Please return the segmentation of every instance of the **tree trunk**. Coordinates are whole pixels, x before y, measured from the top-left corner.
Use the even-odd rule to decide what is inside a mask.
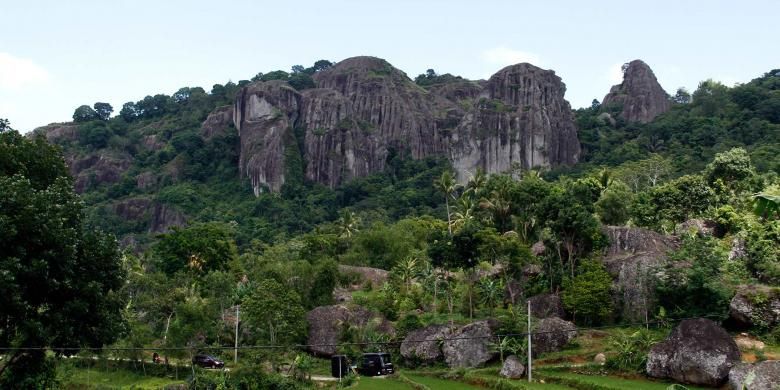
[[[164,340],[163,345],[166,345],[167,339],[167,335],[168,333],[171,320],[172,317],[174,313],[172,310],[171,312],[167,318],[166,325],[164,333],[163,342]]]
[[[451,238],[452,235],[451,222],[450,209],[448,200],[449,194],[445,194],[445,202],[447,214],[448,227],[448,231]]]

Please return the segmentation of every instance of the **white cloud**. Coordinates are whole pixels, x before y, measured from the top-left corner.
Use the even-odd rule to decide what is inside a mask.
[[[45,69],[28,59],[16,57],[8,53],[0,52],[0,88],[5,89],[17,89],[27,85],[44,83],[49,80],[49,74]]]
[[[496,47],[486,50],[482,53],[482,59],[486,62],[492,65],[502,66],[506,66],[524,62],[530,63],[537,66],[541,66],[542,63],[539,56],[535,54],[518,50],[511,49],[503,46]]]

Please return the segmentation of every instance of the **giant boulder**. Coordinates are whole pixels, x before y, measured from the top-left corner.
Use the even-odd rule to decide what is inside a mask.
[[[753,390],[775,390],[780,388],[780,361],[775,360],[773,361],[765,361],[753,364],[747,363],[741,363],[734,366],[730,371],[728,375],[729,386],[734,390],[742,390],[746,389]]]
[[[522,378],[525,372],[525,368],[522,363],[521,359],[514,355],[512,355],[506,358],[499,373],[503,377],[513,379],[518,379]]]
[[[400,350],[402,357],[409,361],[417,361],[428,364],[433,363],[444,357],[441,346],[444,339],[449,338],[456,328],[446,325],[432,325],[410,332],[401,343]]]
[[[649,376],[660,378],[666,378],[694,385],[719,386],[725,381],[732,367],[740,361],[741,355],[736,343],[725,330],[713,321],[706,319],[683,320],[665,340],[653,346],[648,355],[646,366],[646,371]]]
[[[539,321],[534,330],[531,338],[532,344],[532,352],[534,356],[538,356],[543,353],[559,351],[573,339],[576,337],[577,329],[573,323],[557,317],[549,317]]]
[[[494,340],[494,335],[489,321],[479,321],[464,326],[451,333],[449,338],[442,343],[442,351],[447,365],[452,368],[468,368],[481,366],[493,359],[496,355],[491,349],[491,344]]]
[[[780,325],[780,288],[755,285],[753,286],[742,286],[730,302],[729,309],[730,320],[736,325],[743,328],[760,327],[771,329]]]
[[[613,288],[616,304],[623,320],[631,322],[644,321],[646,314],[656,312],[656,299],[653,273],[658,269],[666,264],[669,252],[676,248],[677,244],[674,239],[646,229],[630,227],[614,226],[603,227],[603,233],[608,237],[610,244],[604,251],[604,263],[607,270],[614,278]]]
[[[317,307],[308,312],[306,316],[309,331],[308,342],[310,352],[317,356],[329,357],[337,352],[336,346],[340,343],[344,329],[350,327],[361,328],[369,326],[373,327],[379,332],[390,335],[394,334],[394,329],[391,323],[380,314],[371,311],[361,306],[332,305]]]
[[[544,293],[529,298],[531,310],[531,315],[536,318],[540,318],[556,317],[563,318],[565,314],[561,299],[558,294]]]

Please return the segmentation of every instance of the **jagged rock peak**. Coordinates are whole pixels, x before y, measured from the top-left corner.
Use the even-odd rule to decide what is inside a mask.
[[[623,83],[613,86],[602,102],[602,107],[606,109],[616,106],[622,106],[621,115],[627,122],[635,122],[646,123],[652,120],[657,116],[666,112],[671,108],[671,102],[668,95],[658,82],[652,70],[646,63],[638,59],[628,63],[624,68]]]

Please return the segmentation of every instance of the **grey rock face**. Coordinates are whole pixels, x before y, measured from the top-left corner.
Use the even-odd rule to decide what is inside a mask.
[[[534,318],[543,318],[554,317],[563,318],[565,314],[560,296],[556,294],[547,293],[534,296],[528,299],[531,301],[531,313]]]
[[[241,146],[239,166],[241,174],[248,177],[256,196],[266,188],[278,193],[285,181],[285,148],[296,146],[292,130],[299,113],[301,95],[286,83],[281,81],[269,81],[250,84],[239,91],[234,106],[233,122],[239,133]]]
[[[667,253],[675,248],[677,244],[673,239],[649,230],[638,228],[608,226],[603,229],[610,241],[610,245],[605,251],[604,263],[608,271],[615,279],[613,286],[616,301],[622,318],[631,322],[644,321],[646,311],[653,314],[656,309],[655,305],[656,299],[653,281],[653,272],[667,262]]]
[[[525,368],[523,364],[521,359],[514,355],[511,355],[504,360],[504,363],[499,373],[503,377],[511,379],[518,379],[522,378],[525,372]]]
[[[340,264],[338,267],[339,271],[343,274],[355,273],[360,275],[363,281],[367,281],[370,282],[373,288],[380,288],[389,279],[389,271],[376,268],[368,267],[351,266]]]
[[[730,302],[729,309],[730,318],[738,325],[747,328],[759,326],[770,329],[776,326],[780,326],[780,288],[767,287],[763,286],[745,286],[739,290]]]
[[[77,193],[84,193],[89,187],[105,184],[115,183],[121,180],[122,175],[128,170],[132,160],[131,156],[125,152],[120,153],[105,151],[100,151],[79,157],[73,156],[66,157],[66,163],[69,165],[71,174],[74,178],[74,188]]]
[[[394,334],[394,328],[381,314],[375,313],[361,306],[331,305],[314,308],[306,314],[306,319],[309,327],[308,344],[313,345],[309,349],[314,355],[328,357],[336,353],[336,346],[339,342],[345,326],[360,327],[375,326],[378,331],[390,335]]]
[[[701,219],[690,219],[677,225],[675,228],[676,233],[679,234],[688,232],[692,231],[701,236],[711,236],[714,234],[716,226],[715,222],[713,221]]]
[[[164,204],[156,203],[154,208],[153,217],[150,226],[149,231],[153,233],[165,233],[170,231],[172,227],[181,227],[187,225],[187,219],[184,213],[171,206]]]
[[[725,381],[732,367],[740,361],[741,355],[736,343],[725,330],[713,321],[705,319],[683,320],[664,341],[653,346],[649,352],[646,367],[648,375],[658,378],[668,378],[685,383],[697,385],[718,386]]]
[[[432,325],[427,327],[415,330],[409,333],[401,344],[400,349],[401,355],[406,359],[412,361],[419,361],[428,364],[439,360],[444,357],[441,346],[441,340],[449,337],[456,329],[447,325]]]
[[[461,181],[468,179],[468,175],[480,168],[489,173],[503,172],[515,167],[526,169],[577,163],[580,152],[580,147],[570,105],[564,98],[565,86],[553,71],[545,70],[526,63],[505,67],[491,77],[476,103],[476,107],[463,118],[453,138],[452,162]]]
[[[495,353],[491,351],[490,344],[494,339],[492,330],[488,321],[479,321],[464,326],[456,330],[450,334],[450,339],[445,341],[442,345],[442,351],[447,365],[452,368],[469,368],[481,366],[493,359],[495,357]]]
[[[526,64],[507,67],[496,74],[486,84],[464,80],[433,86],[426,90],[412,82],[406,75],[382,59],[371,57],[353,57],[313,75],[317,87],[299,92],[281,82],[262,82],[250,84],[239,92],[234,107],[234,123],[241,137],[241,172],[250,178],[257,194],[265,187],[277,192],[285,181],[285,148],[295,144],[292,128],[300,129],[303,134],[301,157],[305,163],[304,174],[307,179],[333,187],[351,179],[382,171],[391,153],[416,159],[437,156],[450,158],[463,182],[480,167],[491,173],[501,172],[516,166],[521,168],[544,167],[576,163],[580,150],[570,106],[563,98],[565,87],[554,73]]]
[[[602,108],[608,108],[615,105],[622,105],[621,115],[626,121],[646,123],[652,120],[657,116],[669,110],[671,105],[668,95],[659,84],[653,72],[647,64],[640,60],[635,60],[630,62],[624,73],[623,83],[613,86],[602,102]]]
[[[537,356],[543,353],[559,351],[567,344],[576,337],[576,327],[572,322],[566,321],[557,317],[549,317],[539,321],[535,329],[531,338],[532,344],[532,352],[533,356]]]
[[[208,140],[216,136],[223,136],[228,134],[233,118],[233,106],[222,106],[211,112],[201,126],[201,135],[204,139]]]
[[[747,363],[741,363],[734,366],[728,374],[728,380],[730,388],[734,390],[741,390],[745,389],[754,390],[775,390],[780,388],[780,361],[775,360],[751,364]]]

